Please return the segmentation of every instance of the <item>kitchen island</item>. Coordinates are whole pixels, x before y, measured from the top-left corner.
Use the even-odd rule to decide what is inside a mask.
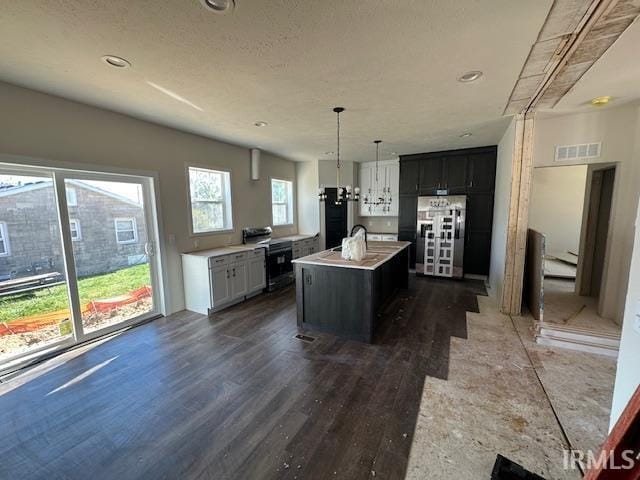
[[[409,250],[410,242],[369,242],[366,257],[360,261],[349,261],[342,259],[340,251],[328,250],[294,260],[296,281],[297,324],[304,331],[315,331],[334,334],[345,338],[372,343],[377,326],[376,322],[378,310],[396,293],[397,288],[407,288],[409,275]]]

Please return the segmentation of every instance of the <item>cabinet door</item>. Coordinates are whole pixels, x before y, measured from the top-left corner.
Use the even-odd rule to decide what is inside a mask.
[[[460,194],[466,192],[467,182],[467,155],[456,155],[445,158],[443,165],[443,188],[448,190],[450,194]]]
[[[417,194],[419,189],[420,164],[418,160],[401,160],[399,168],[399,194]]]
[[[443,188],[443,160],[440,156],[436,158],[427,158],[420,161],[420,171],[419,190],[421,194],[435,194],[437,190]]]
[[[230,279],[230,273],[228,268],[226,265],[218,267],[210,269],[211,281],[211,294],[212,308],[217,308],[231,301],[231,293],[230,288],[231,284]]]
[[[387,206],[385,215],[390,216],[398,216],[398,202],[399,180],[399,166],[398,162],[393,164],[387,165],[385,174],[386,180],[386,187],[388,192],[388,196],[391,200],[391,204]]]
[[[398,214],[398,226],[399,230],[416,230],[417,226],[417,201],[418,197],[415,195],[400,195],[398,202],[399,207]]]
[[[254,258],[249,261],[249,284],[248,289],[249,293],[262,290],[266,287],[266,275],[265,260],[263,256],[258,258]]]
[[[248,292],[248,274],[247,261],[234,264],[228,267],[231,272],[231,300],[245,296]]]
[[[398,235],[398,241],[407,241],[411,242],[410,249],[410,264],[411,268],[415,268],[416,260],[416,250],[417,230],[415,225],[411,230],[399,230]]]
[[[468,172],[467,187],[469,192],[486,193],[494,192],[496,165],[496,156],[495,152],[488,152],[486,153],[473,154],[468,156]]]
[[[371,199],[373,195],[373,191],[372,176],[373,169],[368,165],[361,165],[359,172],[359,177],[361,193],[359,204],[360,204],[360,216],[370,216],[371,214],[370,205],[365,204],[365,199],[367,198]]]

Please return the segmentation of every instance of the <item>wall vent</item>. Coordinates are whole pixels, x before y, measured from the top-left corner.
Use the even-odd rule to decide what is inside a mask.
[[[592,143],[557,146],[555,153],[555,161],[558,162],[573,161],[597,158],[601,156],[601,150],[602,142]]]

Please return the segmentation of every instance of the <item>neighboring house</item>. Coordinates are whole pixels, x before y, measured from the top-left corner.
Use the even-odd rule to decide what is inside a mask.
[[[125,197],[79,181],[67,181],[67,199],[76,268],[79,277],[107,272],[146,261],[144,246],[147,241],[144,212],[142,205]],[[0,186],[0,278],[12,278],[57,271],[64,274],[61,238],[57,221],[57,211],[52,182],[39,182],[20,186]]]

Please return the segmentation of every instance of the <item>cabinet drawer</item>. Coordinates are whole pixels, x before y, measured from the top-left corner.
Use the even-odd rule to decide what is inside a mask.
[[[247,253],[248,258],[252,258],[263,257],[265,256],[265,252],[264,248],[258,248],[254,250]]]
[[[397,241],[397,235],[383,235],[382,237],[382,241]]]
[[[239,253],[232,254],[228,256],[229,258],[229,263],[233,263],[242,261],[246,259],[247,259],[248,255],[249,252],[237,252]]]
[[[292,258],[295,259],[300,258],[302,255],[302,247],[292,248]]]
[[[302,241],[302,247],[309,246],[313,245],[313,239],[306,239]]]
[[[367,240],[372,241],[380,241],[382,240],[382,236],[377,234],[367,234]]]
[[[212,268],[224,265],[227,265],[229,262],[229,257],[226,255],[222,255],[224,256],[209,257],[209,267]]]

